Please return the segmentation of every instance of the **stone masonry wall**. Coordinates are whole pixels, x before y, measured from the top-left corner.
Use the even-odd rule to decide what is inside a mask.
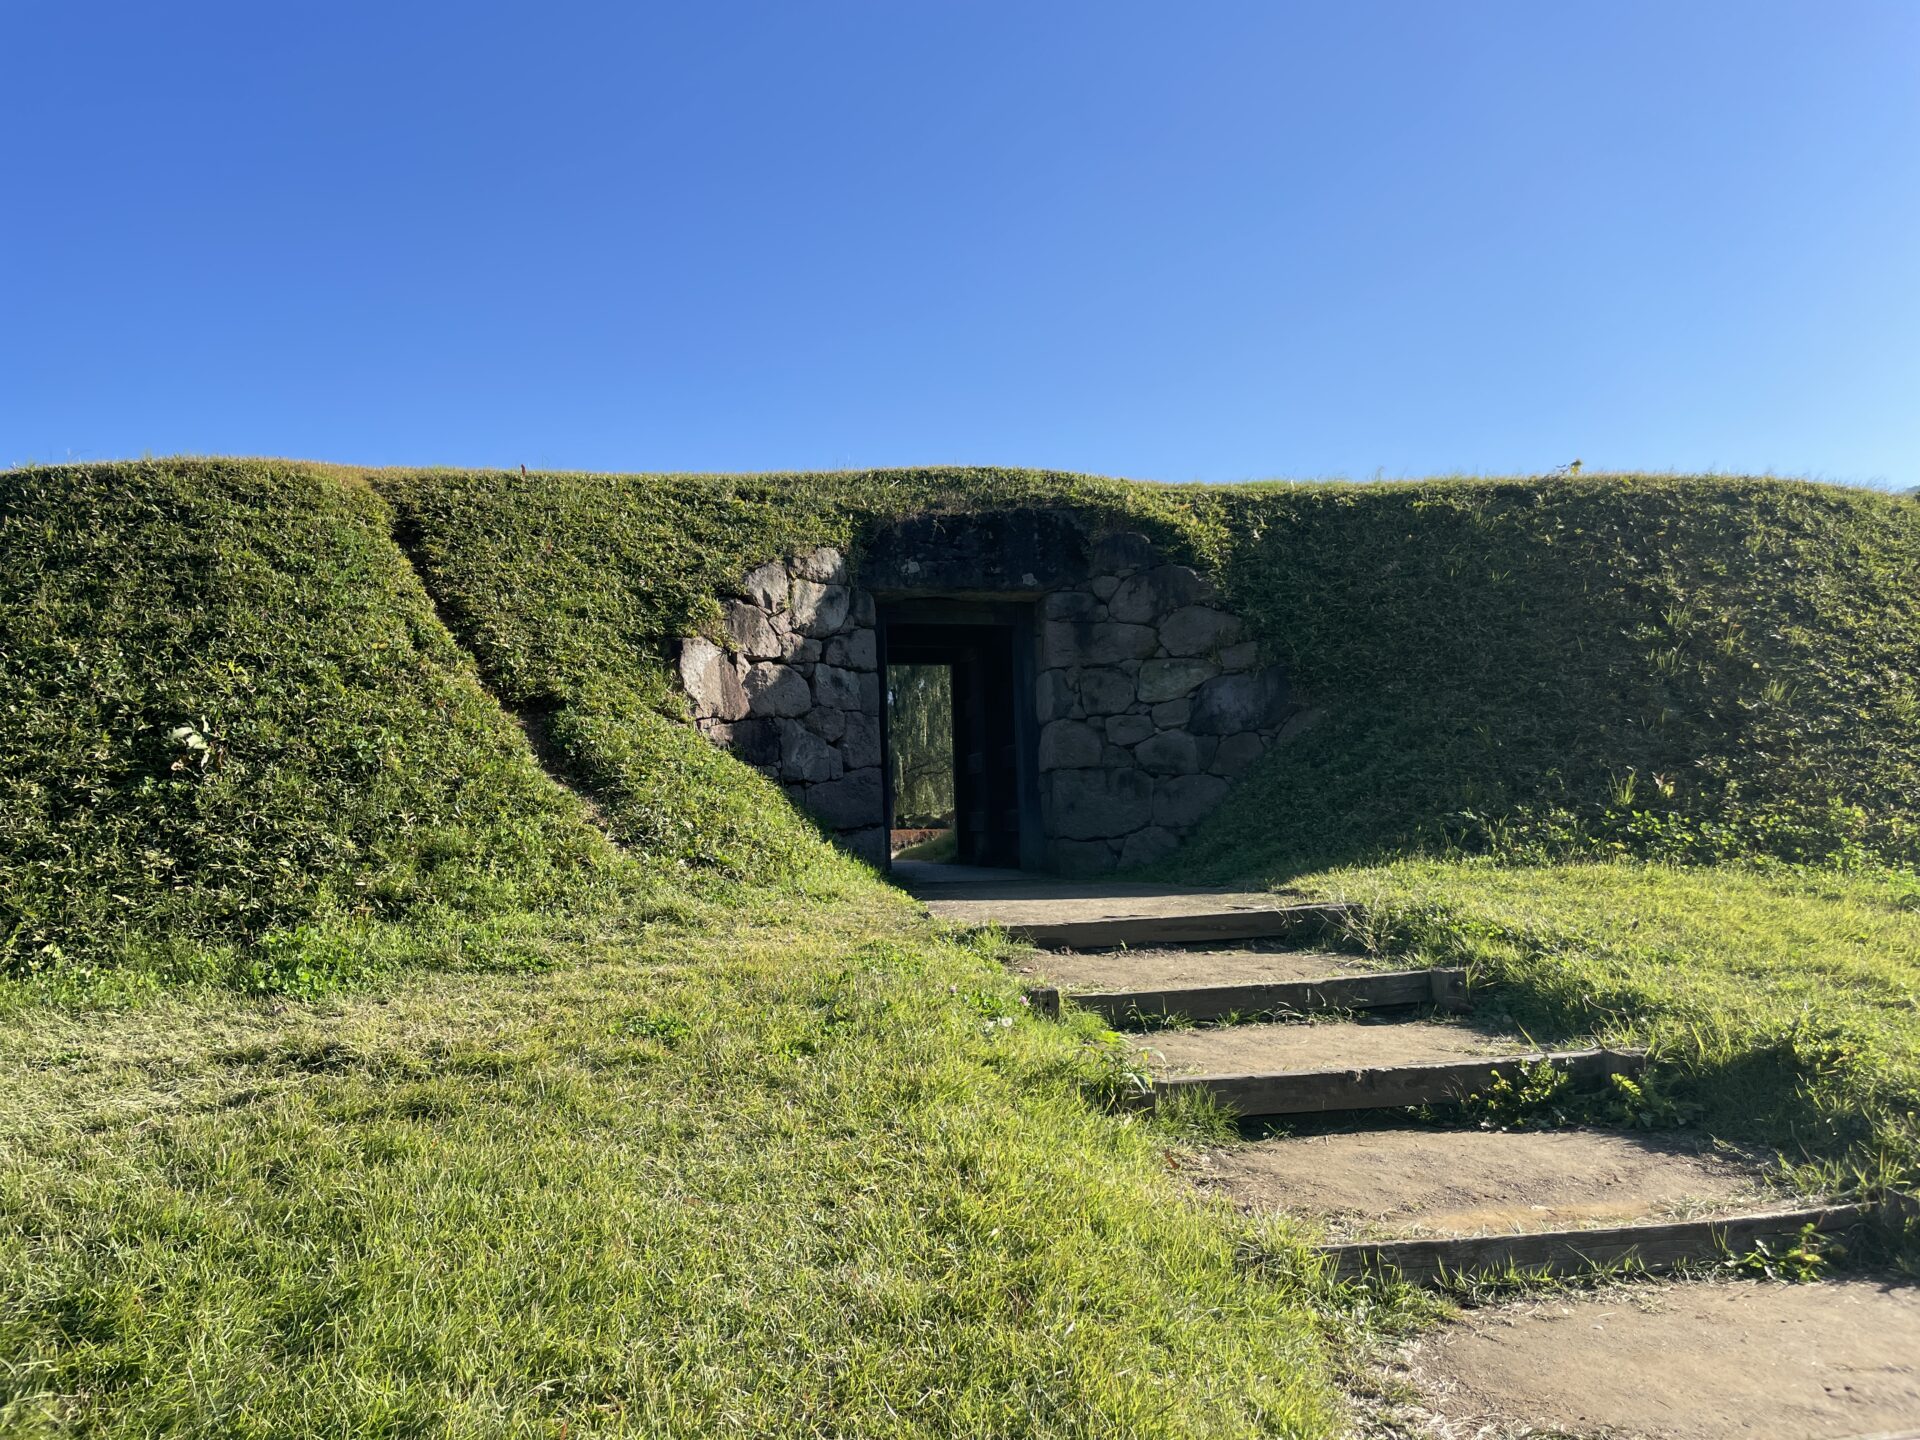
[[[1167,854],[1217,805],[1235,778],[1306,719],[1279,668],[1260,666],[1258,649],[1206,580],[1188,567],[1166,562],[1143,535],[1108,535],[1051,573],[1052,587],[1039,594],[1008,587],[1033,583],[1032,573],[990,587],[1005,598],[1034,601],[1039,790],[1049,855],[1064,874],[1092,874],[1151,862]],[[875,602],[871,592],[852,584],[840,552],[825,548],[754,569],[725,608],[726,647],[701,637],[682,641],[679,672],[700,730],[773,778],[850,851],[881,864],[886,857]],[[919,569],[910,558],[895,568]]]

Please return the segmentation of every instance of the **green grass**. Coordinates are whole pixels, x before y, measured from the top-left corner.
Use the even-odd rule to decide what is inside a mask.
[[[1261,1231],[1194,1201],[1165,1159],[1177,1137],[1086,1103],[1116,1082],[1116,1059],[1097,1030],[1030,1019],[996,954],[936,936],[888,892],[833,864],[745,908],[716,906],[675,927],[611,916],[548,941],[555,968],[543,975],[425,975],[381,993],[290,1005],[194,989],[121,1015],[43,1009],[14,1015],[0,1060],[0,1431],[9,1435],[362,1436],[1323,1436],[1335,1428],[1311,1264],[1282,1228]]]

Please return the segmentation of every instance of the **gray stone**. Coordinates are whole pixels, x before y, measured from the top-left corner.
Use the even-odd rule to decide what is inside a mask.
[[[1259,645],[1257,641],[1244,641],[1223,648],[1217,658],[1222,668],[1226,670],[1250,669],[1259,663]]]
[[[1185,698],[1158,704],[1152,708],[1151,717],[1156,727],[1163,729],[1179,729],[1187,724],[1191,711],[1191,702]]]
[[[718,725],[708,732],[716,742],[723,744],[742,762],[777,775],[781,757],[781,735],[778,727],[786,722],[770,719],[756,719],[748,718],[729,725]]]
[[[841,752],[845,764],[852,770],[881,764],[881,731],[878,717],[865,714],[853,713],[846,716],[846,727],[844,737],[841,741]]]
[[[1109,742],[1102,747],[1100,764],[1112,768],[1127,768],[1132,766],[1133,760],[1131,752],[1128,748]]]
[[[1163,858],[1177,848],[1180,839],[1174,832],[1158,826],[1149,826],[1127,837],[1121,847],[1119,866],[1124,869],[1151,864]]]
[[[1150,816],[1153,794],[1152,781],[1135,769],[1100,769],[1057,770],[1050,775],[1052,827],[1056,836],[1068,840],[1086,840],[1122,836],[1142,827]]]
[[[831,547],[820,547],[803,556],[796,557],[792,567],[796,575],[810,581],[825,584],[843,584],[847,577],[844,557],[838,549]]]
[[[851,592],[844,585],[824,584],[798,577],[792,584],[792,609],[796,628],[809,635],[824,636],[839,630],[847,620],[851,602]]]
[[[786,720],[780,723],[782,776],[789,781],[819,782],[837,780],[843,772],[844,768],[840,751],[798,721]]]
[[[1079,692],[1082,705],[1088,715],[1109,715],[1123,712],[1133,704],[1135,699],[1135,682],[1133,677],[1120,670],[1105,668],[1095,668],[1082,671],[1079,680]]]
[[[811,813],[831,828],[843,830],[858,829],[882,823],[882,786],[878,766],[849,770],[839,779],[807,786],[805,805]]]
[[[1151,719],[1144,714],[1124,714],[1112,716],[1106,720],[1105,731],[1106,737],[1115,744],[1133,746],[1154,733],[1155,727]]]
[[[854,623],[864,627],[874,627],[877,622],[877,612],[876,603],[871,593],[864,589],[855,589],[852,610]]]
[[[1110,572],[1129,571],[1154,564],[1157,554],[1151,541],[1143,535],[1129,531],[1106,536],[1094,546],[1090,561],[1092,570]]]
[[[1115,868],[1115,850],[1111,843],[1101,840],[1091,842],[1060,839],[1055,841],[1052,848],[1055,867],[1063,876],[1080,877],[1104,874]]]
[[[710,640],[696,636],[681,642],[679,669],[682,683],[696,714],[726,721],[741,719],[750,713],[750,692],[743,688],[735,661]]]
[[[1203,606],[1188,606],[1176,610],[1161,620],[1159,626],[1162,643],[1173,656],[1202,656],[1238,641],[1242,629],[1241,622],[1235,617],[1217,609]]]
[[[830,707],[816,705],[803,719],[808,728],[828,741],[838,741],[847,730],[847,715],[845,711]]]
[[[1126,579],[1117,589],[1109,602],[1109,613],[1115,621],[1140,624],[1153,621],[1175,610],[1211,598],[1213,592],[1210,584],[1188,567],[1176,565],[1160,565]]]
[[[862,714],[877,718],[880,712],[880,676],[874,672],[864,672],[859,675],[860,710]]]
[[[818,640],[791,633],[783,637],[783,657],[789,664],[810,665],[820,659],[822,654],[822,643]]]
[[[1213,810],[1229,787],[1226,781],[1216,776],[1201,774],[1190,774],[1170,777],[1162,780],[1155,786],[1151,812],[1154,824],[1180,829],[1191,827]]]
[[[1185,697],[1198,685],[1218,672],[1210,662],[1191,659],[1163,659],[1146,661],[1141,667],[1138,679],[1139,700],[1151,704],[1163,703]]]
[[[883,826],[872,826],[861,829],[840,832],[833,837],[834,844],[854,857],[877,867],[883,865],[889,857],[889,835]]]
[[[1176,775],[1196,773],[1200,768],[1197,744],[1193,736],[1181,731],[1166,731],[1140,743],[1132,750],[1135,761],[1148,772],[1159,775]]]
[[[772,612],[785,611],[788,605],[788,573],[784,564],[776,559],[749,571],[742,588],[746,597],[761,609]]]
[[[859,675],[854,671],[823,663],[815,667],[812,679],[813,692],[815,703],[840,709],[858,711],[863,708]]]
[[[729,633],[739,651],[750,659],[759,660],[779,657],[783,651],[783,638],[777,631],[765,609],[744,601],[731,601],[726,604],[725,621]]]
[[[1041,612],[1044,619],[1073,621],[1078,620],[1095,620],[1105,618],[1104,607],[1090,594],[1076,589],[1049,593],[1042,602]]]
[[[1046,725],[1041,732],[1038,751],[1038,763],[1042,770],[1068,769],[1097,765],[1102,761],[1102,739],[1098,732],[1084,722],[1075,720],[1057,720]]]
[[[743,680],[746,697],[753,713],[760,716],[795,717],[806,713],[812,706],[811,691],[805,678],[796,668],[776,662],[759,662],[750,667]]]
[[[1091,622],[1044,622],[1041,647],[1048,666],[1107,665],[1130,659],[1141,660],[1153,655],[1159,644],[1156,632],[1148,626],[1101,621]]]
[[[1118,576],[1102,575],[1093,578],[1089,583],[1089,588],[1096,597],[1103,602],[1109,599],[1121,582]]]
[[[855,670],[873,670],[877,664],[877,647],[874,629],[862,627],[834,637],[825,646],[824,657],[828,664]]]
[[[1195,694],[1188,728],[1199,734],[1227,735],[1250,730],[1269,729],[1284,720],[1290,705],[1290,689],[1283,674],[1275,667],[1260,672],[1225,675],[1204,683]]]
[[[1224,737],[1220,740],[1209,767],[1213,773],[1231,777],[1242,773],[1265,752],[1265,745],[1260,736],[1249,731]]]
[[[1069,717],[1077,706],[1077,695],[1070,672],[1063,669],[1042,670],[1036,680],[1036,709],[1040,722]]]

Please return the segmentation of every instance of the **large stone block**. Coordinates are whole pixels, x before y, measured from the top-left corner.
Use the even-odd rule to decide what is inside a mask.
[[[1263,754],[1266,746],[1258,734],[1245,732],[1221,738],[1209,766],[1214,773],[1229,777],[1236,776],[1244,771]]]
[[[844,583],[848,579],[843,554],[835,547],[823,546],[795,559],[792,568],[796,575],[812,582],[836,585]]]
[[[845,733],[840,743],[843,760],[850,769],[878,766],[881,762],[881,731],[878,717],[859,713],[847,713],[845,720]]]
[[[1105,536],[1094,546],[1090,560],[1090,568],[1096,572],[1110,572],[1129,571],[1154,564],[1158,556],[1151,541],[1143,535],[1131,532],[1122,532]]]
[[[878,767],[848,770],[840,779],[808,785],[804,803],[809,812],[830,828],[841,830],[853,830],[883,823],[881,773]]]
[[[1136,683],[1132,676],[1120,670],[1109,668],[1094,668],[1081,671],[1079,679],[1079,692],[1082,705],[1088,715],[1113,715],[1127,710],[1135,701]]]
[[[837,635],[827,642],[823,657],[828,664],[854,670],[871,670],[877,667],[877,648],[875,630],[863,627]]]
[[[1109,621],[1081,622],[1048,621],[1043,624],[1041,640],[1043,663],[1049,667],[1111,665],[1127,660],[1142,660],[1154,654],[1159,646],[1157,632],[1151,627],[1134,624],[1120,624]]]
[[[847,726],[847,712],[830,707],[816,706],[804,718],[804,722],[809,729],[826,740],[838,742],[845,733]]]
[[[883,826],[873,826],[855,830],[838,832],[833,838],[834,844],[855,857],[877,867],[885,864],[889,857],[889,834]]]
[[[1163,858],[1177,848],[1180,839],[1174,832],[1158,826],[1149,826],[1127,837],[1122,843],[1118,865],[1124,869],[1151,864]]]
[[[696,715],[730,721],[743,718],[751,712],[751,694],[743,685],[735,660],[711,641],[699,636],[682,641],[679,662],[681,680]]]
[[[1070,621],[1091,621],[1105,618],[1104,607],[1088,592],[1077,590],[1051,592],[1042,600],[1041,612],[1044,619]]]
[[[814,699],[816,704],[847,710],[859,711],[862,707],[860,676],[856,672],[829,664],[823,663],[815,667],[812,678]]]
[[[1154,824],[1175,829],[1186,829],[1197,823],[1214,809],[1229,788],[1225,780],[1213,775],[1194,774],[1169,777],[1158,782],[1154,790],[1151,815]]]
[[[1158,704],[1152,707],[1151,717],[1155,726],[1162,729],[1176,729],[1186,726],[1191,714],[1192,707],[1190,699],[1179,699]]]
[[[1144,769],[1156,775],[1192,774],[1200,769],[1198,746],[1194,736],[1181,731],[1168,731],[1154,736],[1138,744],[1133,751],[1134,760]]]
[[[1290,708],[1291,692],[1284,675],[1272,666],[1264,671],[1220,676],[1203,684],[1194,695],[1188,728],[1199,734],[1225,735],[1273,728],[1285,718]]]
[[[1183,657],[1208,655],[1239,640],[1242,628],[1238,618],[1220,610],[1204,606],[1185,606],[1162,618],[1159,625],[1162,644],[1171,655]]]
[[[1141,714],[1122,714],[1111,716],[1107,719],[1105,733],[1110,742],[1123,746],[1132,746],[1152,735],[1156,727],[1149,716]]]
[[[770,612],[784,612],[788,607],[788,572],[783,562],[776,560],[762,565],[749,572],[742,587],[745,595],[756,606]]]
[[[1157,704],[1184,698],[1197,686],[1217,673],[1217,669],[1211,662],[1194,659],[1155,659],[1142,664],[1137,681],[1139,700],[1149,704]]]
[[[1249,669],[1258,664],[1260,658],[1258,641],[1242,641],[1222,649],[1217,658],[1223,670]]]
[[[1091,840],[1124,836],[1146,824],[1152,810],[1153,786],[1148,777],[1135,769],[1096,769],[1057,770],[1049,776],[1053,834],[1065,840]]]
[[[1102,755],[1102,740],[1099,733],[1083,721],[1059,720],[1047,724],[1042,730],[1039,743],[1038,762],[1042,770],[1070,769],[1098,765]]]
[[[1036,680],[1036,703],[1037,717],[1042,722],[1069,717],[1078,703],[1074,673],[1063,669],[1042,670]]]
[[[847,620],[851,603],[851,592],[843,585],[818,583],[804,578],[797,578],[792,582],[791,601],[794,625],[803,633],[814,636],[825,636],[839,630]]]
[[[1055,868],[1063,875],[1070,877],[1082,877],[1103,874],[1115,869],[1116,853],[1114,845],[1107,840],[1083,841],[1056,839],[1052,847]]]
[[[790,781],[819,782],[837,780],[845,769],[839,750],[795,719],[775,722],[780,726],[781,744],[781,770],[783,778]]]
[[[782,657],[785,646],[783,638],[776,629],[765,609],[744,601],[731,601],[726,604],[725,624],[739,651],[752,661]]]
[[[1156,566],[1126,579],[1117,589],[1108,603],[1109,614],[1114,621],[1137,624],[1151,623],[1176,610],[1212,598],[1213,587],[1189,567],[1168,564]]]
[[[778,726],[792,722],[769,719],[748,718],[731,724],[716,725],[709,733],[713,739],[725,745],[742,762],[764,771],[779,772],[781,757],[781,738]]]
[[[743,682],[747,701],[754,715],[766,717],[795,717],[805,714],[812,706],[811,690],[805,677],[791,666],[777,662],[761,662],[753,665],[747,671]]]

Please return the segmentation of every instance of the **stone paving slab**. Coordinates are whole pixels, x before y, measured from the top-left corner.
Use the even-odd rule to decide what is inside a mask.
[[[1853,1277],[1808,1284],[1721,1281],[1615,1286],[1589,1295],[1540,1299],[1470,1311],[1411,1346],[1401,1361],[1402,1377],[1424,1395],[1388,1433],[1505,1440],[1545,1434],[1637,1436],[1653,1440],[1828,1440],[1904,1431],[1920,1425],[1920,1289],[1910,1279]]]
[[[926,902],[932,913],[960,924],[1026,926],[1072,922],[1145,919],[1279,909],[1302,898],[1263,892],[1208,890],[1143,883],[1098,882],[1078,883],[1026,876],[1021,872],[988,872],[987,878],[950,879],[942,875],[926,876],[929,870],[966,870],[962,867],[917,866],[905,874],[906,865],[895,865],[895,878]]]
[[[1595,1130],[1510,1132],[1402,1128],[1276,1138],[1209,1152],[1195,1169],[1195,1178],[1250,1210],[1275,1210],[1322,1219],[1335,1240],[1525,1233],[1723,1215],[1785,1201],[1769,1194],[1756,1159],[1700,1140]]]
[[[1070,991],[1166,990],[1209,985],[1265,984],[1371,973],[1376,968],[1358,957],[1314,951],[1168,948],[1093,952],[1039,952],[1014,967],[1017,972]]]
[[[1520,1037],[1465,1022],[1450,1023],[1433,1020],[1403,1020],[1395,1022],[1338,1021],[1252,1024],[1157,1031],[1137,1038],[1135,1046],[1147,1056],[1149,1070],[1157,1076],[1252,1074],[1377,1069],[1534,1052],[1541,1048]]]

